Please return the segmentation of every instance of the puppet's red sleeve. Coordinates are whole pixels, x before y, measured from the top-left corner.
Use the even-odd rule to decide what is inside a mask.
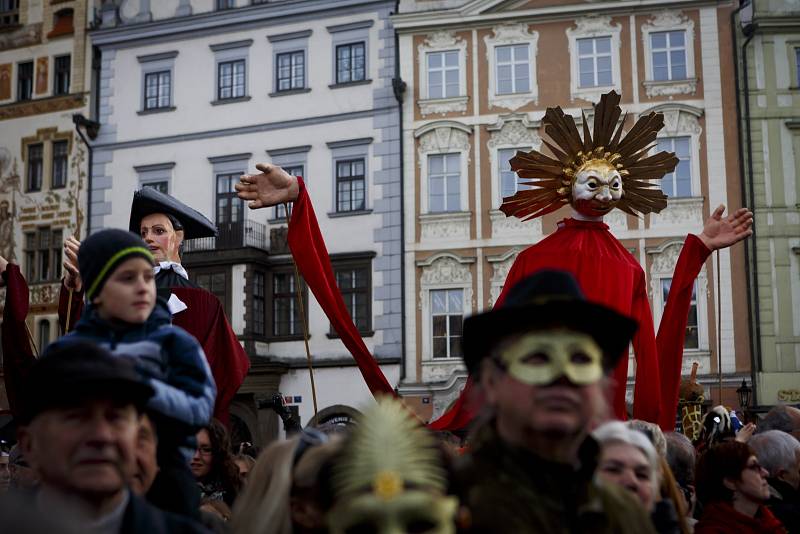
[[[656,423],[658,422],[661,399],[661,387],[657,349],[655,343],[655,338],[652,315],[643,272],[637,281],[634,291],[632,307],[632,318],[636,320],[639,326],[632,340],[636,363],[633,411],[634,418]],[[616,376],[619,383],[615,400],[615,410],[619,415],[619,397],[621,392],[623,406],[625,389],[624,385],[627,378],[627,365],[618,365]],[[625,374],[620,376],[620,369],[625,369]]]
[[[25,321],[29,311],[29,292],[27,284],[17,265],[9,263],[2,275],[6,285],[6,295],[1,332],[2,337],[3,367],[5,386],[10,408],[13,414],[17,415],[21,409],[19,396],[20,388],[32,366],[36,360],[28,333]]]
[[[288,233],[288,244],[298,269],[344,344],[353,356],[368,387],[373,394],[386,394],[395,395],[394,390],[386,378],[377,362],[367,348],[354,324],[342,298],[330,263],[330,259],[309,197],[302,179],[298,177],[300,188],[298,199],[294,203]]]
[[[685,333],[695,280],[711,252],[696,235],[689,234],[685,241],[674,271],[666,304],[660,323],[656,340],[658,349],[661,379],[662,407],[659,424],[664,431],[674,430],[678,400],[679,387],[681,376]]]

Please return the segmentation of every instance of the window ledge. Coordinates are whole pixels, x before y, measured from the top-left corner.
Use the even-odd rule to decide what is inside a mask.
[[[367,215],[372,213],[374,211],[371,209],[367,209],[363,210],[359,210],[340,212],[327,212],[328,217],[333,218],[338,218],[352,216]]]
[[[311,88],[303,88],[301,89],[294,89],[281,91],[271,92],[268,96],[272,97],[276,97],[293,95],[307,93],[311,91]]]
[[[327,86],[331,89],[335,89],[356,86],[363,85],[367,85],[372,83],[372,79],[367,79],[363,80],[355,81],[348,82],[334,83]]]
[[[296,335],[292,336],[275,336],[261,337],[261,339],[269,343],[280,342],[284,342],[303,341],[304,339],[303,335]],[[308,339],[312,339],[312,335],[309,334]]]
[[[430,359],[424,360],[422,363],[423,366],[437,366],[444,365],[463,364],[463,360],[461,356],[454,356],[456,357],[442,358],[436,358],[430,357]]]
[[[662,81],[646,80],[642,82],[648,97],[666,96],[670,96],[682,94],[695,94],[698,80],[696,77],[682,80],[666,80]]]
[[[218,99],[210,102],[212,106],[215,106],[235,103],[244,102],[251,100],[252,96],[243,96],[241,97],[230,98],[224,99]]]
[[[497,94],[490,96],[489,101],[490,106],[509,109],[513,111],[527,104],[531,103],[538,104],[538,93],[531,91],[527,92],[523,92],[502,94]]]
[[[137,111],[137,115],[147,115],[175,111],[177,107],[173,106],[169,106],[171,107],[154,108],[142,110]]]
[[[368,338],[374,336],[375,333],[374,330],[364,331],[360,331],[359,329],[358,334],[363,338]],[[330,332],[325,335],[329,339],[340,339],[340,337],[337,333],[333,332],[333,333]]]
[[[434,114],[441,114],[453,112],[466,112],[469,96],[462,96],[438,99],[430,99],[418,100],[420,112],[423,116]]]

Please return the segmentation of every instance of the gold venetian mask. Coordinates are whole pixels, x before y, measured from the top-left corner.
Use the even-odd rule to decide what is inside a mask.
[[[501,352],[500,359],[509,375],[521,382],[530,385],[548,385],[564,375],[575,385],[587,385],[598,381],[603,376],[602,361],[602,351],[595,341],[587,334],[567,330],[551,332],[535,332],[523,335],[508,346]]]

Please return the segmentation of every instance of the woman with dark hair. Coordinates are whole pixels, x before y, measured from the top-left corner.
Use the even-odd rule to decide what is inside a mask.
[[[696,487],[698,499],[704,506],[703,513],[694,530],[695,534],[710,534],[735,532],[739,534],[760,533],[778,534],[787,532],[785,528],[763,504],[771,497],[766,477],[768,473],[759,463],[753,450],[745,443],[730,441],[713,446],[699,459],[696,472]]]
[[[202,428],[197,434],[197,448],[191,461],[190,466],[201,492],[201,499],[210,500],[222,500],[231,508],[241,488],[241,482],[239,476],[239,469],[230,450],[230,441],[226,428],[215,418],[210,423]]]

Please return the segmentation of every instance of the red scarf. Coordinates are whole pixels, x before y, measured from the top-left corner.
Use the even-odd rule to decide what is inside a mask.
[[[754,517],[750,517],[735,510],[731,504],[720,502],[714,502],[706,506],[700,521],[695,525],[694,534],[710,534],[725,533],[748,534],[786,534],[787,531],[780,521],[763,505],[759,507]]]

